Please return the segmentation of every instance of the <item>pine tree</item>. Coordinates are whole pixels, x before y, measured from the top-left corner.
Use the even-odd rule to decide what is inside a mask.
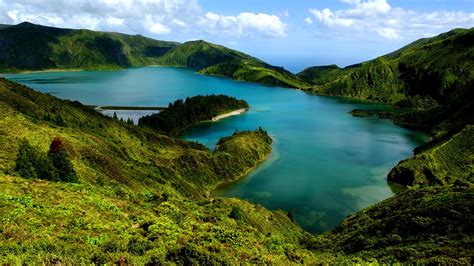
[[[113,119],[116,120],[118,120],[117,114],[114,110],[113,117]]]
[[[64,121],[60,115],[57,115],[56,118],[55,122],[56,124],[57,125],[61,127],[64,127],[65,126],[65,122]]]
[[[53,164],[52,162],[46,154],[42,153],[44,154],[39,154],[39,155],[35,163],[35,169],[37,173],[37,177],[41,179],[53,181],[61,181],[59,178],[58,172],[56,168]]]
[[[37,178],[37,173],[35,169],[35,165],[37,158],[36,152],[26,139],[23,139],[20,143],[18,152],[16,160],[15,171],[21,176],[25,178]]]

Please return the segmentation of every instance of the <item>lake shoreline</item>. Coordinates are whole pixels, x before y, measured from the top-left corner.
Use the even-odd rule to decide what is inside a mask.
[[[210,197],[220,197],[216,192],[229,183],[234,183],[225,197],[236,197],[256,202],[265,202],[264,206],[272,208],[295,208],[296,218],[301,220],[310,219],[311,211],[328,213],[326,217],[313,224],[305,224],[304,228],[310,232],[322,232],[330,229],[350,212],[339,213],[333,212],[333,206],[326,206],[323,202],[337,202],[346,209],[356,210],[357,200],[340,192],[342,188],[353,187],[357,188],[375,184],[380,185],[384,191],[389,189],[384,182],[377,182],[385,179],[383,175],[372,174],[372,167],[384,163],[391,164],[384,171],[388,171],[400,161],[412,155],[412,149],[422,144],[418,131],[413,133],[387,122],[372,122],[376,119],[357,119],[346,113],[357,108],[372,108],[367,101],[351,101],[347,98],[306,93],[299,90],[289,90],[282,87],[270,88],[269,86],[223,78],[208,79],[205,75],[198,75],[186,68],[150,67],[124,73],[127,79],[113,73],[101,72],[96,73],[92,72],[63,75],[57,74],[41,74],[19,76],[18,81],[47,92],[57,90],[63,98],[82,100],[88,104],[116,109],[120,119],[119,111],[127,107],[140,106],[146,108],[164,106],[173,99],[199,94],[222,94],[247,99],[254,110],[242,118],[212,121],[219,113],[206,117],[202,127],[174,134],[181,139],[203,143],[211,152],[220,137],[228,136],[237,130],[246,130],[260,126],[276,134],[282,143],[278,148],[283,155],[278,162],[253,176],[254,171],[266,161],[261,161],[232,178],[237,181],[246,179],[252,173],[252,182],[224,182],[214,188],[210,184],[203,193],[210,192]],[[364,151],[358,141],[349,141],[358,134],[364,134],[372,148],[370,151]],[[354,167],[354,171],[333,168],[333,158],[337,158],[337,164],[344,163],[350,167]],[[362,197],[364,204],[386,199],[381,193],[379,197]],[[256,195],[263,190],[276,196],[263,199]],[[235,111],[234,108],[224,108],[221,113],[225,114]],[[287,183],[288,177],[298,178],[299,182]],[[333,194],[323,193],[330,184]],[[394,154],[384,155],[387,149],[394,149]],[[132,90],[139,84],[141,89],[140,94]],[[282,188],[292,189],[287,193],[280,193]],[[356,185],[352,185],[354,179],[360,180]],[[112,116],[114,110],[106,112]],[[309,207],[303,204],[311,202]],[[87,102],[89,96],[94,98]],[[284,184],[279,186],[273,184]]]
[[[256,161],[255,165],[249,168],[244,172],[241,175],[237,176],[232,180],[230,180],[219,182],[211,187],[206,193],[206,196],[211,198],[222,197],[222,196],[215,195],[215,191],[216,192],[224,187],[242,180],[251,174],[260,166],[269,159],[272,154],[273,154],[274,150],[273,144],[275,143],[275,140],[273,136],[269,136],[272,140],[272,142],[270,146],[271,148],[270,152],[263,158],[260,160]]]
[[[214,117],[209,121],[216,122],[220,120],[224,119],[228,117],[239,115],[244,113],[248,111],[248,108],[243,108],[239,109],[223,114]]]

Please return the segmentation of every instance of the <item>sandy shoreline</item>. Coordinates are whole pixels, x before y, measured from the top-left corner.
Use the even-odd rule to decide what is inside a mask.
[[[243,109],[238,109],[228,113],[222,114],[212,118],[211,121],[215,122],[216,121],[232,116],[238,115],[243,113],[247,111],[247,108],[241,108]]]

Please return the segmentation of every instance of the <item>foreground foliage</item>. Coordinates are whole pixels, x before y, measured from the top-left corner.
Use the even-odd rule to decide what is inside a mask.
[[[15,162],[15,170],[21,177],[28,178],[38,178],[53,181],[78,182],[77,176],[70,160],[69,155],[62,140],[59,138],[55,138],[51,144],[50,149],[47,154],[43,154],[34,147],[30,145],[27,139],[22,140],[19,146],[18,153]]]

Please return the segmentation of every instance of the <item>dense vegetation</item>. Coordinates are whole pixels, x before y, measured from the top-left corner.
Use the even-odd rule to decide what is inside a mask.
[[[36,178],[53,181],[78,182],[77,177],[69,157],[68,151],[66,150],[66,146],[60,138],[55,138],[52,142],[47,155],[41,153],[34,147],[30,145],[27,139],[22,140],[19,146],[18,152],[15,163],[15,170],[21,177],[34,179]]]
[[[124,262],[139,264],[172,261],[182,264],[192,263],[253,262],[315,261],[317,256],[305,249],[301,243],[310,236],[290,221],[285,212],[272,212],[238,199],[213,199],[205,196],[218,184],[238,179],[270,154],[271,140],[263,130],[240,132],[220,141],[216,150],[210,151],[202,145],[164,136],[148,129],[130,125],[104,116],[77,102],[64,101],[32,90],[4,79],[0,79],[0,195],[0,262],[5,263],[96,263],[115,263]],[[43,179],[22,178],[15,170],[18,147],[27,140],[33,149],[44,154],[57,146],[50,143],[57,137],[64,143],[79,183],[54,182]],[[61,116],[64,123],[61,127],[46,118]],[[322,255],[320,260],[334,258],[334,255]]]
[[[199,96],[189,97],[184,100],[180,99],[176,100],[174,103],[170,103],[168,107],[158,113],[146,116],[140,118],[138,123],[140,126],[144,126],[172,135],[176,135],[181,131],[190,126],[203,121],[210,120],[218,115],[230,112],[239,109],[248,109],[249,107],[248,103],[243,100],[239,100],[233,97],[222,95],[209,95],[205,96],[197,95]]]
[[[335,80],[351,71],[351,68],[341,68],[336,65],[329,65],[325,66],[316,66],[307,68],[298,74],[299,77],[304,80],[311,84],[316,85],[322,85]]]
[[[8,27],[0,28],[0,71],[39,70],[60,68],[61,69],[109,69],[156,64],[157,59],[174,47],[179,44],[172,42],[158,41],[138,35],[133,36],[124,34],[83,30],[63,29],[32,24],[26,22]]]

